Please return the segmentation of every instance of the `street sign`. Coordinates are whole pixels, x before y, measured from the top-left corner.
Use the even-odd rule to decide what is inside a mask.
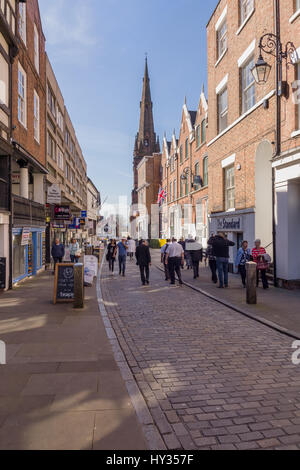
[[[60,205],[61,203],[61,191],[60,187],[56,184],[51,185],[53,186],[48,187],[47,194],[47,203],[50,204],[55,204]]]
[[[70,206],[64,206],[56,205],[54,211],[54,218],[57,220],[70,220],[71,218]]]
[[[87,211],[81,211],[81,218],[87,218]]]
[[[29,244],[30,234],[30,229],[24,227],[22,231],[21,246],[27,246]]]

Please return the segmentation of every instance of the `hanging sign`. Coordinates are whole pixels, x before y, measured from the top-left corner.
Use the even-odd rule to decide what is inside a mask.
[[[51,185],[53,186],[48,187],[47,194],[47,203],[50,204],[56,204],[60,205],[61,203],[61,191],[60,187],[56,184]]]
[[[29,244],[30,236],[30,229],[24,227],[22,231],[21,246],[27,246]]]

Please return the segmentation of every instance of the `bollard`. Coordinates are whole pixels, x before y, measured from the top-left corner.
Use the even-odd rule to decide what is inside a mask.
[[[81,309],[79,308],[84,308],[84,266],[82,263],[78,263],[74,265],[74,308]]]
[[[257,291],[256,287],[257,279],[257,264],[253,262],[247,262],[246,265],[247,279],[246,277],[247,298],[247,303],[251,305],[257,304]]]

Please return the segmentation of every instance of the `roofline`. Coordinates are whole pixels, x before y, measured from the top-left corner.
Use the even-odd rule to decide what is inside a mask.
[[[92,178],[87,177],[88,184],[89,182],[100,195],[100,192],[91,179]]]
[[[207,24],[206,27],[207,28],[209,24],[217,9],[222,0],[219,0],[212,14],[211,15]]]

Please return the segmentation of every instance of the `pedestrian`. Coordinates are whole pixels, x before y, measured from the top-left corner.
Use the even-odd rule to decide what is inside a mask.
[[[197,242],[197,247],[194,248],[196,249],[191,249],[189,252],[191,260],[194,273],[194,279],[200,278],[199,277],[199,263],[202,262],[203,258],[203,250],[200,244],[198,243]],[[196,245],[196,242],[192,242],[195,243]]]
[[[248,241],[243,241],[242,244],[241,248],[239,249],[236,257],[235,264],[239,271],[242,281],[244,288],[246,288],[246,263],[250,261],[251,259],[251,251],[248,247]]]
[[[181,244],[177,243],[177,239],[173,238],[172,242],[169,246],[166,253],[166,261],[165,261],[168,265],[170,276],[171,282],[171,286],[175,286],[175,271],[179,280],[179,285],[183,285],[181,273],[181,269],[184,265],[184,250]]]
[[[118,248],[119,271],[119,275],[125,277],[126,266],[126,262],[127,254],[128,247],[126,243],[126,239],[124,238],[118,243],[116,251],[116,253]]]
[[[209,244],[206,250],[206,259],[208,259],[209,266],[212,276],[212,282],[216,284],[218,283],[217,271],[216,258],[214,254],[213,246]],[[211,239],[210,237],[211,242],[212,242],[214,238],[214,234],[211,234]]]
[[[69,249],[70,253],[71,263],[78,263],[79,260],[81,255],[79,244],[76,240],[75,238],[73,239],[72,240],[70,246],[69,244]]]
[[[134,240],[129,237],[128,237],[127,241],[128,249],[128,255],[131,261],[133,260],[134,254],[136,250],[136,244]]]
[[[141,240],[136,250],[136,255],[137,265],[138,265],[140,269],[141,279],[143,286],[148,285],[149,285],[150,269],[151,263],[151,259],[150,250],[148,245],[145,240]]]
[[[166,258],[167,250],[172,240],[168,239],[165,245],[162,246],[161,251],[161,263],[163,264],[164,268],[165,276],[165,280],[168,281],[170,280],[170,276],[169,272],[168,265],[166,262]]]
[[[212,246],[214,254],[216,257],[216,263],[218,271],[219,283],[219,288],[228,288],[228,282],[229,260],[229,246],[235,246],[235,243],[227,239],[225,233],[221,232],[219,234],[209,239],[208,244]]]
[[[114,268],[116,256],[117,249],[116,240],[111,240],[107,248],[107,255],[106,257],[109,264],[109,270],[113,276],[114,274]]]
[[[62,263],[62,261],[65,255],[65,250],[64,245],[60,242],[59,238],[56,238],[52,246],[51,254],[53,258],[54,262],[54,268],[53,275],[55,272],[57,262],[58,263]]]
[[[253,260],[257,265],[257,288],[259,285],[259,281],[260,273],[262,279],[263,287],[265,290],[269,288],[269,286],[266,274],[269,267],[270,256],[267,253],[264,247],[261,246],[261,241],[262,240],[259,239],[255,240],[255,246],[252,250],[252,254]]]

